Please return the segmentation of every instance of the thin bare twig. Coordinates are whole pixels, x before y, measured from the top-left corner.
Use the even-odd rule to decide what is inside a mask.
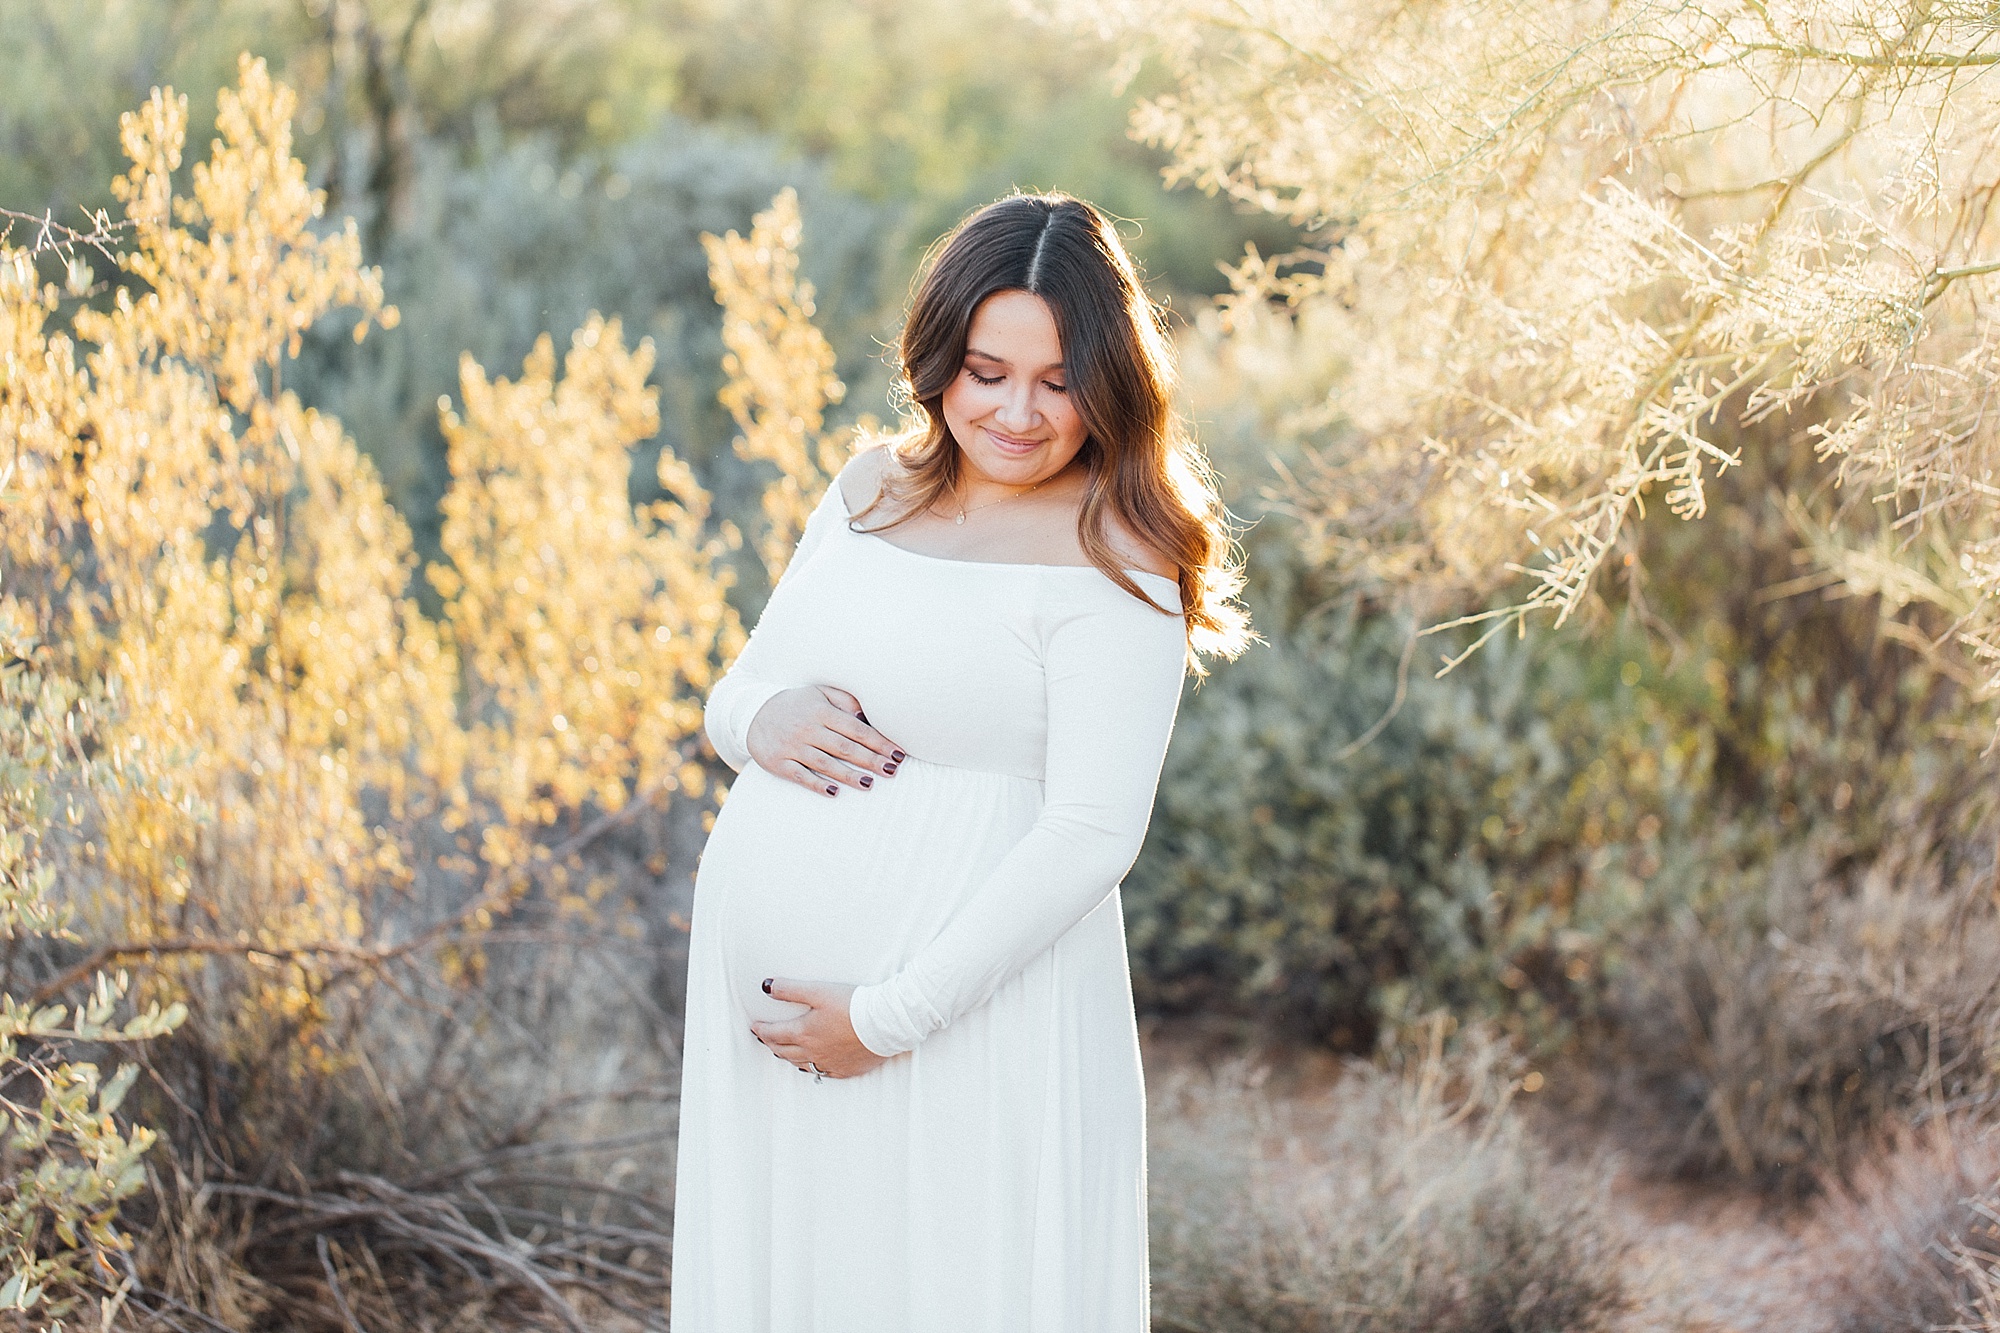
[[[317,1253],[328,1282],[331,1293],[342,1317],[350,1333],[367,1333],[355,1316],[346,1298],[330,1255],[329,1243],[323,1231],[315,1239]]]
[[[1387,710],[1371,726],[1332,755],[1331,762],[1340,764],[1376,739],[1401,710],[1407,698],[1408,674],[1418,640],[1423,636],[1420,627],[1414,627],[1407,638],[1399,660],[1393,699]]]
[[[555,1282],[579,1286],[589,1285],[571,1274],[548,1269],[536,1260],[534,1249],[513,1250],[477,1230],[451,1200],[412,1195],[383,1180],[367,1178],[365,1189],[375,1198],[367,1201],[323,1193],[300,1195],[254,1186],[221,1184],[208,1186],[212,1193],[245,1198],[284,1207],[326,1223],[371,1224],[385,1235],[453,1260],[460,1268],[488,1279],[503,1274],[536,1292],[546,1308],[573,1333],[589,1333],[572,1304],[556,1289]],[[474,1261],[488,1270],[481,1275]]]
[[[118,255],[113,247],[116,240],[135,225],[130,220],[114,221],[102,210],[86,214],[91,224],[89,230],[80,230],[55,221],[51,212],[36,215],[0,207],[0,218],[6,221],[0,229],[0,246],[7,243],[16,224],[27,223],[35,229],[33,240],[21,249],[31,256],[47,253],[56,253],[72,259],[78,249],[91,249],[115,265]]]

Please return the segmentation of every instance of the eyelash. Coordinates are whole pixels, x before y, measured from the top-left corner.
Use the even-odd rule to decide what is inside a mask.
[[[965,373],[976,383],[983,386],[993,386],[1002,382],[1004,376],[985,377],[967,367]],[[1067,395],[1067,386],[1044,382],[1044,386],[1054,392]]]

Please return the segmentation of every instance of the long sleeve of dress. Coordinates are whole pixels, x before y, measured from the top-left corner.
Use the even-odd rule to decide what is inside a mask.
[[[878,1055],[897,1055],[974,1008],[1104,901],[1130,867],[1143,841],[1182,686],[1186,650],[1184,623],[1121,592],[1113,599],[1093,590],[1053,618],[1043,644],[1047,694],[1047,741],[1043,808],[1034,824],[934,938],[888,980],[854,990],[849,1017],[861,1042]]]
[[[739,774],[750,761],[746,735],[755,716],[770,697],[792,686],[758,674],[758,640],[754,630],[733,664],[711,690],[705,705],[704,729],[717,755]],[[844,522],[844,508],[834,491],[837,482],[830,485],[810,515],[789,562],[773,592],[774,598],[794,570],[801,568],[824,540],[831,525]]]

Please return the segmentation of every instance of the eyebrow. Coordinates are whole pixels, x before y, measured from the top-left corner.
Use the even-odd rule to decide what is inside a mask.
[[[969,346],[964,354],[969,358],[974,357],[1003,366],[1008,366],[1012,364],[1005,359]],[[1065,362],[1058,361],[1045,367],[1038,373],[1045,374],[1055,372],[1066,371]]]

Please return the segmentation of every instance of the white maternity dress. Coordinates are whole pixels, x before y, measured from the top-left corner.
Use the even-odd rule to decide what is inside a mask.
[[[690,950],[672,1289],[674,1333],[1145,1333],[1148,1324],[1143,1090],[1117,886],[1144,834],[1183,679],[1184,621],[1136,600],[1094,567],[972,562],[926,556],[850,528],[837,483],[818,506],[746,649],[707,701],[707,734],[739,776],[718,816],[698,870]],[[896,775],[828,799],[748,762],[746,728],[775,692],[812,683],[839,686],[859,698],[870,722],[909,754]],[[890,1062],[856,1079],[816,1081],[768,1052],[748,1024],[804,1012],[760,992],[769,976],[860,984],[849,1009],[859,1037]],[[1164,608],[1180,607],[1174,580],[1140,571],[1132,576]]]

